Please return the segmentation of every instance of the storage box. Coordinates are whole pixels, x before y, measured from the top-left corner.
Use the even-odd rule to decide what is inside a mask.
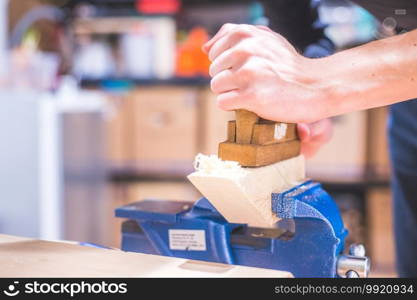
[[[132,135],[134,154],[133,156],[134,164],[142,169],[148,169],[157,170],[162,173],[168,172],[172,169],[187,169],[189,172],[194,158],[198,151],[197,137],[198,133],[197,119],[198,115],[198,91],[196,88],[182,87],[150,87],[137,89],[132,95],[133,120],[132,121]]]
[[[350,232],[346,238],[345,243],[346,247],[350,246],[353,243],[366,244],[366,226],[365,207],[366,207],[364,199],[358,195],[352,193],[344,192],[331,192],[331,194],[338,207],[342,217],[345,228]]]
[[[103,243],[104,245],[109,247],[120,248],[122,239],[121,230],[123,219],[115,217],[115,209],[122,206],[129,204],[129,196],[128,198],[130,184],[111,183],[107,185],[107,193],[109,201],[104,202],[100,209],[102,213],[104,219],[106,219],[106,222],[102,224],[103,228],[107,234],[106,238]]]
[[[218,154],[218,144],[227,140],[227,125],[229,120],[234,120],[235,116],[233,111],[225,111],[218,108],[216,102],[216,97],[209,88],[206,88],[201,91],[201,102],[202,116],[201,121],[202,133],[202,152],[207,155],[212,154]]]
[[[127,195],[128,203],[139,201],[146,199],[168,200],[191,201],[195,201],[202,197],[201,195],[191,183],[187,182],[175,182],[171,181],[165,182],[152,181],[148,182],[143,182],[131,184],[128,189]]]
[[[307,161],[307,174],[314,179],[322,181],[335,181],[342,182],[362,180],[366,170],[366,157],[367,117],[366,112],[356,112],[340,116],[333,118],[334,129],[331,141],[322,147],[316,155]]]
[[[133,158],[134,148],[134,139],[132,139],[133,133],[133,117],[134,113],[132,96],[127,95],[121,96],[109,96],[108,100],[110,108],[106,115],[105,123],[106,141],[106,157],[111,167],[127,167]]]
[[[368,111],[368,135],[369,137],[368,142],[367,155],[368,165],[370,173],[377,178],[388,178],[390,173],[390,166],[388,145],[387,132],[388,107],[383,107],[374,109]]]
[[[392,207],[391,194],[389,188],[376,188],[371,190],[368,192],[367,203],[367,209],[368,219],[367,224],[368,230],[367,237],[368,235],[367,251],[371,258],[372,266],[372,271],[382,276],[395,274],[395,258],[394,237],[392,219]]]

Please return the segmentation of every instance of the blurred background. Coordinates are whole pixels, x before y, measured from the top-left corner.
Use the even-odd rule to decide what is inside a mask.
[[[193,159],[197,153],[217,154],[217,145],[226,138],[226,121],[234,118],[233,113],[218,110],[209,88],[208,61],[200,48],[225,22],[269,25],[265,1],[128,0],[0,0],[0,189],[1,193],[0,232],[46,239],[61,239],[91,242],[113,247],[120,247],[120,222],[112,214],[116,207],[146,198],[195,201],[199,194],[187,180],[186,175],[193,171]],[[372,260],[374,276],[395,276],[388,161],[385,128],[387,116],[387,108],[380,108],[334,118],[334,138],[308,164],[308,176],[321,182],[339,205],[346,225],[350,232],[348,244],[354,242],[364,243]],[[318,11],[325,34],[339,50],[361,44],[385,34],[373,17],[363,9],[346,1],[322,1]]]

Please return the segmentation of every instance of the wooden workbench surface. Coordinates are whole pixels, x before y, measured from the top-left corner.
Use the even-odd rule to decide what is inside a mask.
[[[5,235],[0,235],[0,277],[292,277],[290,273],[279,271],[256,268],[209,263],[168,257],[94,248],[67,243],[44,241]]]

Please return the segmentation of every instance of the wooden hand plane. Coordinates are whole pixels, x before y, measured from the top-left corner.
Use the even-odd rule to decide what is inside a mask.
[[[245,110],[236,110],[236,120],[228,121],[227,140],[219,144],[218,155],[222,160],[238,161],[242,167],[258,167],[272,164],[296,156],[300,154],[300,142],[297,133],[296,124],[276,122],[260,118],[259,116],[252,112]]]

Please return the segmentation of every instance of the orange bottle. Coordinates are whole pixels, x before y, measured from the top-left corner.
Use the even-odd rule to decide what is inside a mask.
[[[200,48],[209,40],[209,36],[207,32],[204,28],[200,27],[194,27],[190,32],[187,38],[182,45],[178,47],[177,54],[176,71],[176,75],[182,77],[208,76],[208,72],[210,64],[210,62],[207,56]]]

